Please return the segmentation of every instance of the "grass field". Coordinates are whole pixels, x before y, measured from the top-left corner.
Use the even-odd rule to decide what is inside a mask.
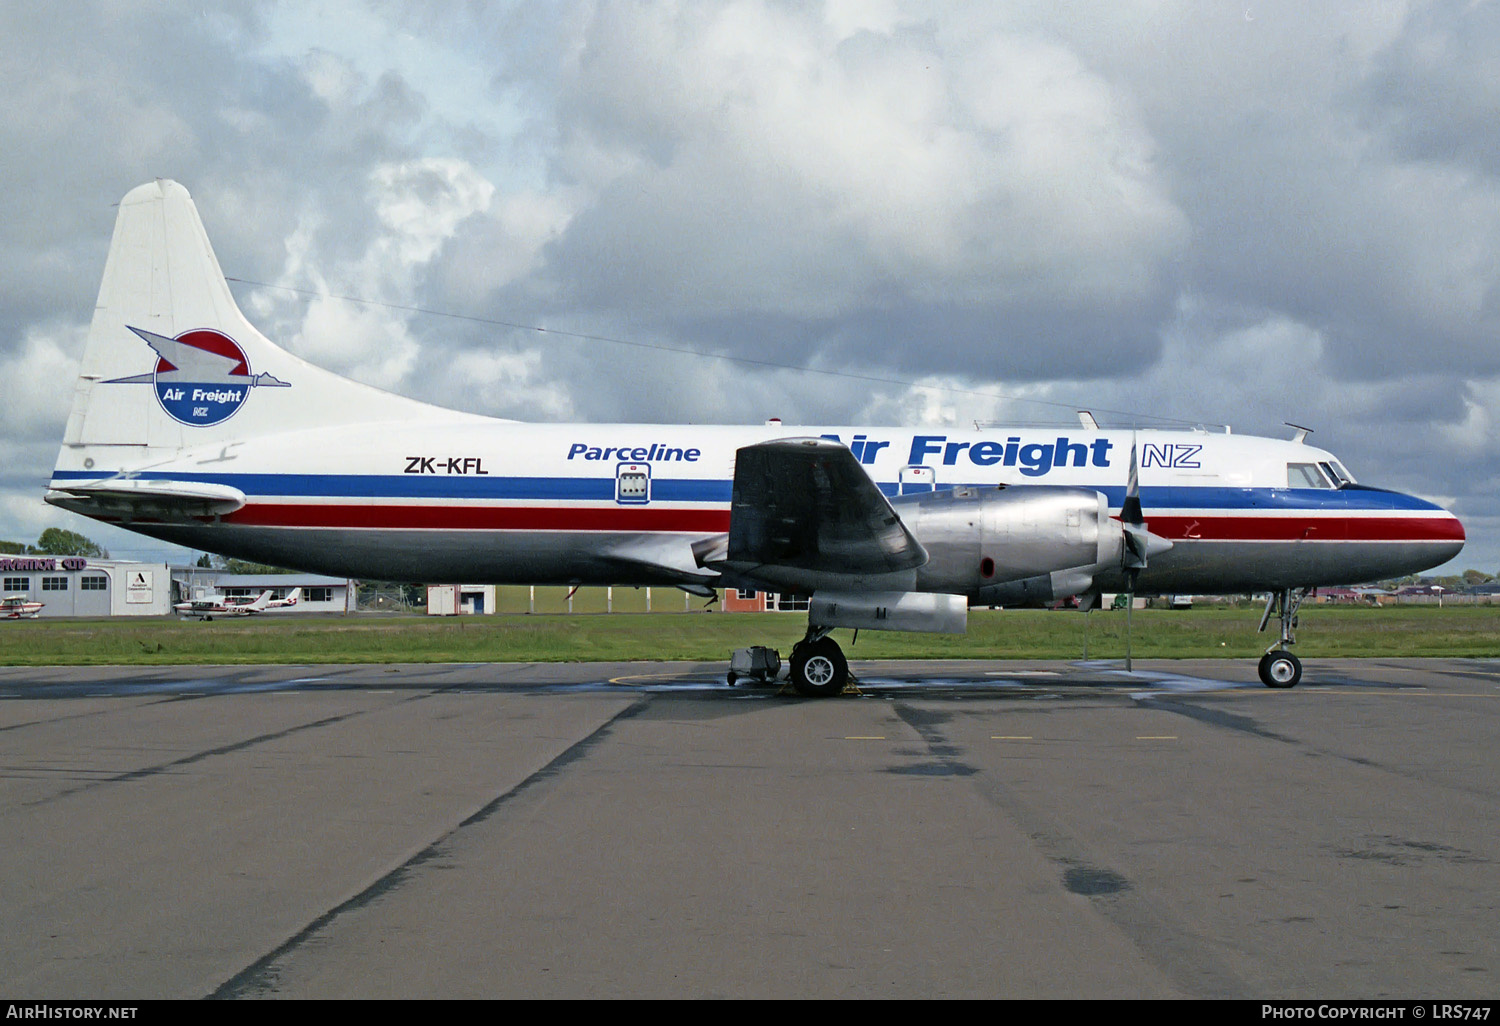
[[[43,620],[0,622],[0,665],[152,665],[179,664],[708,660],[727,661],[731,649],[759,643],[780,649],[784,657],[803,633],[806,618],[798,614],[616,614],[584,615],[503,615],[448,617],[362,615],[312,618],[274,615],[209,623],[171,619]],[[966,636],[863,631],[852,644],[849,630],[836,633],[850,658],[1081,658],[1121,658],[1125,655],[1125,612],[972,611]],[[1351,608],[1307,606],[1302,609],[1296,652],[1301,657],[1500,656],[1500,606]],[[1275,621],[1264,635],[1256,633],[1258,607],[1134,611],[1132,653],[1141,658],[1258,657],[1274,639]]]

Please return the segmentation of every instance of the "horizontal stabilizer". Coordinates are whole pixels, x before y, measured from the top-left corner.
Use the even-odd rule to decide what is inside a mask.
[[[92,517],[128,521],[182,521],[231,513],[243,507],[246,501],[244,493],[228,485],[162,480],[144,480],[129,478],[112,478],[50,490],[44,498],[50,504]]]

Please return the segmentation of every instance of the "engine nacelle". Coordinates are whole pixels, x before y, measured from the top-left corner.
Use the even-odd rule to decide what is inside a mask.
[[[929,562],[917,571],[919,590],[962,594],[984,604],[1011,605],[1053,600],[1088,590],[1095,573],[1121,566],[1123,531],[1119,522],[1110,518],[1107,498],[1096,490],[1070,487],[1024,485],[993,489],[962,487],[893,499],[893,506],[930,556]]]
[[[846,627],[858,629],[948,633],[964,634],[966,628],[968,604],[963,595],[908,592],[844,592],[820,590],[811,597],[809,607],[809,623],[824,627]]]

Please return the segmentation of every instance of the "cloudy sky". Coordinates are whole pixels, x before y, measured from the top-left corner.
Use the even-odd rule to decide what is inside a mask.
[[[190,188],[228,276],[245,311],[268,335],[305,358],[375,384],[465,410],[533,420],[861,423],[1074,422],[1073,408],[1092,408],[1106,426],[1150,425],[1162,417],[1287,437],[1286,420],[1307,426],[1364,481],[1433,497],[1460,513],[1472,539],[1456,565],[1500,572],[1500,446],[1500,4],[1478,0],[1312,5],[1297,0],[906,3],[899,0],[260,4],[70,1],[0,6],[0,538],[29,541],[50,524],[85,531],[124,557],[159,557],[160,545],[47,507],[40,500],[56,451],[120,196],[156,176]],[[672,349],[786,364],[781,370]]]

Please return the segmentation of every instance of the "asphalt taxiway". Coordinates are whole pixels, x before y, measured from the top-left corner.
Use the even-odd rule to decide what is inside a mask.
[[[1259,686],[1253,661],[1138,661],[1132,674],[1116,663],[854,661],[861,694],[817,701],[724,682],[725,664],[558,664],[0,669],[0,994],[9,998],[128,997],[1488,997],[1500,986],[1500,660],[1309,660],[1303,685],[1285,693]]]

